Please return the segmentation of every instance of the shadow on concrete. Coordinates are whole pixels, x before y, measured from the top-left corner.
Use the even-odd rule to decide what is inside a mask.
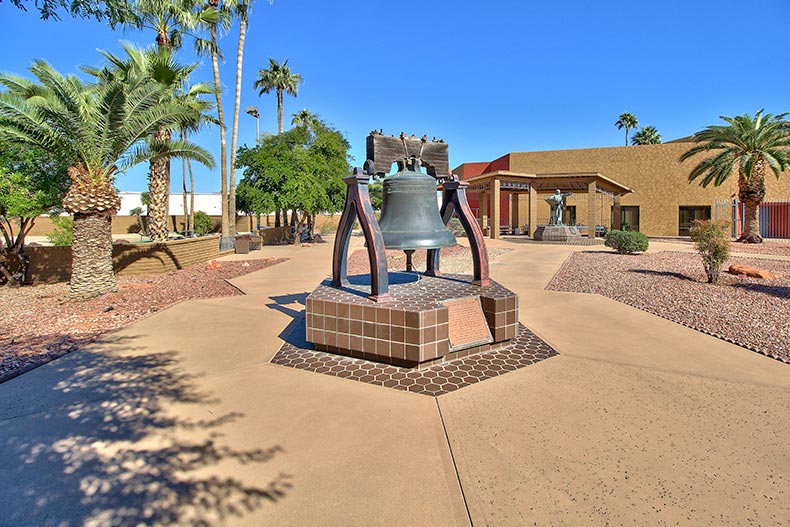
[[[348,284],[337,288],[337,289],[356,296],[367,299],[371,293],[371,274],[366,274],[348,275]],[[392,271],[388,272],[388,286],[393,286],[417,282],[421,276],[418,272],[396,271]],[[326,279],[321,282],[321,286],[330,287],[335,287],[331,285],[332,279]]]
[[[231,517],[239,517],[283,499],[292,485],[288,473],[264,478],[264,486],[254,485],[232,476],[220,477],[209,470],[221,464],[261,465],[284,452],[280,445],[241,451],[222,443],[223,428],[245,416],[237,411],[213,416],[210,407],[220,401],[198,388],[198,379],[180,370],[172,352],[119,356],[77,350],[39,370],[34,383],[29,374],[2,385],[0,399],[5,405],[16,401],[21,411],[0,421],[0,490],[4,502],[2,523],[8,525],[110,525],[117,526],[150,525],[223,526]],[[188,419],[167,408],[173,405],[199,405],[210,419]],[[123,337],[109,337],[101,341],[130,350]]]
[[[274,302],[266,304],[268,308],[276,310],[285,314],[292,318],[291,322],[282,330],[278,336],[283,341],[302,347],[307,346],[311,347],[313,345],[306,341],[305,308],[306,304],[306,300],[310,293],[306,292],[302,293],[268,297]],[[297,303],[300,307],[296,310],[292,305]]]

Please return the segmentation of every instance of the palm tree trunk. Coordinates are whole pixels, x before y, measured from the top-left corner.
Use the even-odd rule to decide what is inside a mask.
[[[247,24],[244,20],[240,20],[240,31],[237,52],[236,81],[232,137],[230,160],[229,212],[229,221],[231,224],[231,233],[235,235],[236,217],[236,181],[235,174],[239,111],[240,113],[240,102],[242,78],[242,72],[243,50],[246,36]]]
[[[750,200],[748,201],[744,201],[745,207],[744,215],[745,227],[743,234],[735,241],[747,243],[762,243],[763,240],[760,233],[759,212],[759,207],[760,203]]]
[[[189,220],[190,228],[193,232],[194,236],[195,216],[195,200],[194,177],[193,172],[191,164],[191,160],[187,159],[187,165],[189,174],[190,188],[190,213]]]
[[[224,116],[221,93],[221,86],[218,63],[216,27],[212,25],[210,29],[210,35],[212,46],[211,56],[217,106],[218,119],[220,123],[220,134],[221,148],[220,157],[221,179],[221,199],[222,203],[221,220],[221,234],[225,237],[230,236],[230,231],[228,217],[228,189],[227,158],[227,145]]]
[[[190,231],[189,222],[188,200],[187,197],[187,179],[186,181],[187,174],[186,163],[186,159],[182,157],[182,180],[183,202],[184,231]],[[186,143],[186,132],[182,130],[181,135],[181,139]]]
[[[762,243],[763,240],[760,233],[759,211],[759,207],[765,196],[766,190],[764,176],[765,168],[765,164],[763,160],[758,160],[753,170],[751,179],[746,180],[742,171],[739,174],[739,200],[745,204],[744,218],[745,222],[744,232],[736,241],[747,243]]]
[[[72,271],[69,292],[69,297],[79,299],[90,298],[117,290],[117,285],[113,269],[112,252],[111,215],[90,213],[92,214],[75,213],[73,225],[72,260]]]
[[[278,87],[277,90],[278,117],[278,135],[283,133],[283,89]]]
[[[149,182],[150,203],[149,208],[149,234],[153,242],[163,242],[167,240],[169,230],[167,222],[169,211],[170,161],[170,156],[161,156],[150,161]],[[165,127],[161,127],[154,134],[154,140],[166,140],[170,138],[170,131]]]
[[[625,146],[628,146],[628,135],[629,129],[626,125],[625,130]]]

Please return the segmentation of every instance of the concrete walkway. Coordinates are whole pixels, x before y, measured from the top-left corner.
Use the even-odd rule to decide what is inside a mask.
[[[434,398],[268,364],[303,307],[304,298],[330,270],[331,244],[306,248],[272,247],[252,255],[293,257],[289,262],[232,280],[247,295],[179,304],[0,386],[0,525],[275,525],[279,526],[466,525],[787,525],[790,517],[790,367],[781,363],[599,296],[543,291],[546,284],[570,252],[592,248],[491,242],[515,249],[493,262],[492,277],[521,295],[521,320],[561,354],[538,364]]]

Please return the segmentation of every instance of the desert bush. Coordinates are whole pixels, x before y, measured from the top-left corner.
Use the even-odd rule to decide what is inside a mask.
[[[55,246],[68,246],[72,245],[73,225],[73,218],[70,216],[51,216],[51,220],[55,227],[51,233],[46,234],[47,239]]]
[[[717,283],[723,265],[729,255],[730,241],[730,223],[723,221],[708,221],[694,220],[689,232],[696,249],[702,257],[708,283]]]
[[[453,217],[450,221],[447,226],[448,229],[456,238],[461,237],[466,237],[466,233],[460,221],[457,217]]]
[[[635,231],[610,230],[606,233],[605,240],[605,245],[615,250],[621,254],[633,254],[637,252],[645,252],[648,248],[648,237],[642,233]]]
[[[328,221],[320,225],[319,230],[320,234],[324,235],[333,234],[337,231],[338,226],[338,222],[333,221]]]
[[[194,231],[196,235],[201,236],[208,234],[212,229],[212,224],[211,219],[208,214],[202,211],[196,211],[194,214]]]

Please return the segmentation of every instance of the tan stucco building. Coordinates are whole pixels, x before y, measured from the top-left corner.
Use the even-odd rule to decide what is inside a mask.
[[[492,237],[518,226],[522,233],[528,224],[531,235],[539,224],[548,224],[550,207],[544,200],[557,189],[574,194],[567,198],[566,224],[593,225],[615,228],[622,221],[650,236],[676,236],[686,234],[690,220],[716,217],[716,201],[730,200],[737,195],[737,174],[733,174],[723,186],[703,188],[696,182],[688,183],[688,175],[700,158],[694,158],[681,163],[678,158],[693,145],[685,140],[655,145],[509,153],[491,162],[464,163],[453,171],[470,184],[469,197],[471,206]],[[771,174],[766,177],[767,191],[766,201],[790,199],[790,174],[785,173],[779,181]],[[719,217],[728,220],[733,209],[720,207]],[[500,209],[495,217],[494,209]]]

